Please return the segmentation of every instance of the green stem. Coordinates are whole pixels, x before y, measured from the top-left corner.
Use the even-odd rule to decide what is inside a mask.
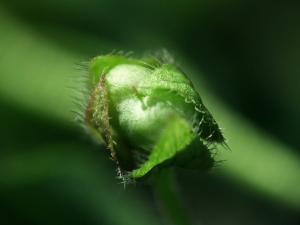
[[[155,196],[157,199],[161,210],[163,214],[167,215],[168,219],[170,220],[170,224],[179,225],[191,225],[191,222],[188,217],[185,209],[182,203],[182,201],[179,195],[178,185],[177,184],[175,175],[174,170],[170,169],[164,169],[157,173],[154,179],[154,183],[153,187]]]

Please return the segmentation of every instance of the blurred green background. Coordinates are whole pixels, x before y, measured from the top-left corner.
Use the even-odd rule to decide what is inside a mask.
[[[74,97],[82,84],[80,78],[84,72],[75,68],[76,64],[85,61],[96,55],[109,53],[113,50],[133,51],[138,55],[148,50],[167,48],[194,82],[205,103],[224,129],[231,151],[220,149],[217,158],[224,161],[209,174],[178,170],[178,179],[182,198],[189,215],[195,224],[219,225],[258,224],[300,224],[300,143],[299,138],[300,112],[299,95],[300,81],[300,4],[285,1],[191,0],[181,1],[177,0],[151,1],[52,0],[36,1],[0,0],[0,194],[0,224],[100,224],[141,225],[166,224],[164,216],[160,214],[158,205],[149,187],[144,184],[135,184],[124,189],[116,178],[115,167],[105,148],[95,144],[74,121]]]

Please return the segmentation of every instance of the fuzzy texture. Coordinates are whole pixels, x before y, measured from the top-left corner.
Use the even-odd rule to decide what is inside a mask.
[[[146,57],[142,59],[136,59],[116,54],[95,57],[88,65],[89,76],[88,74],[87,86],[89,95],[85,110],[84,122],[89,131],[101,142],[107,146],[111,153],[111,158],[116,162],[119,177],[133,179],[142,178],[157,169],[167,166],[180,166],[188,168],[205,169],[212,167],[214,163],[211,150],[217,144],[225,141],[220,129],[210,113],[204,105],[199,95],[194,88],[192,83],[183,72],[174,65],[169,56],[162,59],[152,57]]]

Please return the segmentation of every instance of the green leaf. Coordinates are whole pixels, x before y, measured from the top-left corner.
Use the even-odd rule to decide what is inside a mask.
[[[197,152],[209,152],[205,145],[201,144],[197,135],[193,132],[192,128],[188,122],[184,119],[178,116],[174,116],[167,125],[163,131],[158,142],[153,149],[151,153],[145,163],[141,165],[138,169],[134,170],[131,175],[134,178],[140,178],[144,176],[156,167],[168,162],[177,164],[179,161],[182,166],[189,167],[189,164],[194,164],[193,167],[201,168],[205,164],[211,164],[212,160],[208,154],[206,154],[207,158],[204,159],[202,158],[203,154],[198,154],[199,157],[201,155],[199,162],[195,167],[195,163],[199,158],[187,157],[186,156],[195,156],[192,152],[196,151]],[[198,143],[196,145],[192,143]]]

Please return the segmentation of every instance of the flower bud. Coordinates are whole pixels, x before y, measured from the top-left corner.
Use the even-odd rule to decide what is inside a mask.
[[[189,168],[206,169],[212,167],[213,161],[208,145],[225,142],[223,136],[217,124],[202,102],[192,83],[182,71],[174,65],[150,58],[138,60],[118,55],[108,55],[95,57],[89,64],[89,84],[90,95],[85,114],[86,125],[98,139],[102,141],[110,150],[112,159],[116,162],[120,176],[126,176],[132,178],[142,178],[153,170],[167,166],[179,166]]]

